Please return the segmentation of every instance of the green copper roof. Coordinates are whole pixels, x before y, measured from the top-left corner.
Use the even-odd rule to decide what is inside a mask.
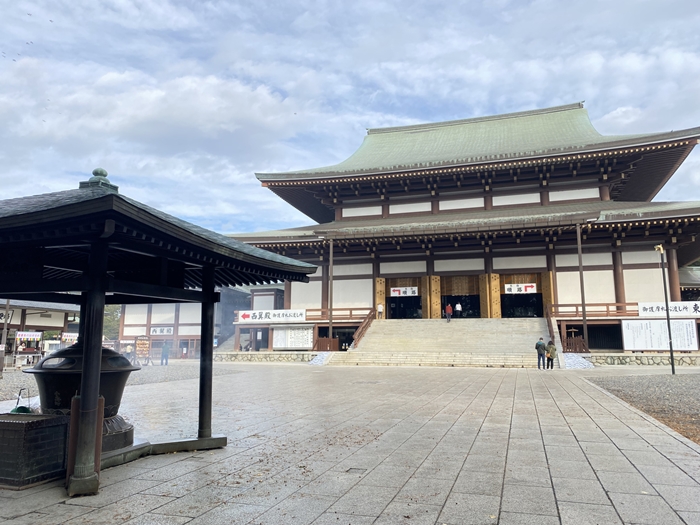
[[[262,181],[311,179],[455,165],[464,165],[521,159],[569,153],[576,153],[631,146],[684,138],[700,138],[700,128],[667,133],[641,135],[603,136],[594,129],[582,102],[553,108],[446,122],[370,130],[358,150],[346,160],[335,165],[313,169],[281,173],[257,173],[257,178]]]

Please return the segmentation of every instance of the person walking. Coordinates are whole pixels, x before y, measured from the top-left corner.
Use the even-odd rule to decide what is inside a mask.
[[[453,311],[451,304],[447,304],[447,305],[445,308],[445,312],[448,324],[450,322]]]
[[[540,337],[538,342],[536,343],[535,348],[537,352],[538,360],[538,369],[542,369],[546,369],[545,355],[546,353],[546,346],[542,337]],[[540,361],[541,363],[541,368],[540,367]]]
[[[546,363],[547,361],[546,369],[554,369],[554,360],[557,356],[557,352],[556,345],[550,340],[546,347]]]
[[[166,340],[163,345],[161,352],[161,359],[160,363],[162,367],[164,365],[166,366],[168,365],[169,357],[171,342],[170,340]]]
[[[462,306],[460,302],[457,302],[455,306],[455,317],[460,318],[461,318],[462,314]]]
[[[383,303],[378,303],[377,308],[377,319],[382,319],[383,317],[384,307]]]

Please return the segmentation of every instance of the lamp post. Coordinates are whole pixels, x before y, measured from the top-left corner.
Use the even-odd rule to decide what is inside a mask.
[[[675,375],[675,367],[673,349],[671,327],[670,312],[668,294],[667,288],[666,265],[664,248],[662,244],[658,244],[653,248],[660,253],[663,285],[667,322],[668,338],[670,353],[670,357],[672,374]]]

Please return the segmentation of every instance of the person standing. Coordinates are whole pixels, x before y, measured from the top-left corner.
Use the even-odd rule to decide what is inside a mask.
[[[171,342],[170,340],[166,340],[163,345],[161,352],[161,363],[160,361],[161,366],[165,365],[166,366],[168,365],[169,357]]]
[[[378,303],[377,308],[377,317],[378,319],[382,319],[383,317],[384,307],[383,303]]]
[[[547,361],[546,369],[554,369],[554,360],[557,356],[557,352],[556,345],[550,340],[546,347],[546,363]]]
[[[546,369],[545,355],[546,353],[546,346],[542,337],[540,337],[538,342],[536,343],[535,348],[537,352],[538,360],[538,369],[540,369],[540,361],[541,363],[541,369]]]
[[[460,318],[461,318],[462,314],[462,306],[460,302],[457,302],[455,306],[455,317]]]
[[[447,304],[447,305],[445,308],[445,312],[448,324],[450,322],[453,311],[451,304]]]

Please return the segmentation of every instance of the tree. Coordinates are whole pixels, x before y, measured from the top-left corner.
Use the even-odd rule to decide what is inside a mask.
[[[119,336],[119,332],[121,312],[121,305],[105,305],[104,319],[103,336],[109,340],[116,340]]]

